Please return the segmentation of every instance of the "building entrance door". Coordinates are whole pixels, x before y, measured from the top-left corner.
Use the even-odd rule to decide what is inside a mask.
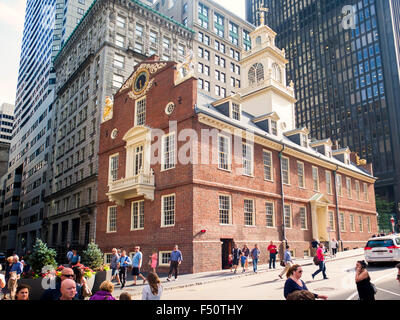
[[[222,269],[229,269],[228,259],[229,255],[230,254],[232,253],[233,243],[233,239],[221,239],[222,246],[221,244],[222,250],[221,254],[222,260],[222,265],[221,263]]]

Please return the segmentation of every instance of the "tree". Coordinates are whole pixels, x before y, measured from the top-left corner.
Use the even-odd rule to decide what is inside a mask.
[[[37,274],[41,274],[44,266],[51,266],[55,268],[57,267],[56,257],[57,255],[56,250],[48,248],[46,244],[40,239],[36,239],[31,255],[28,257],[28,261],[33,271]]]
[[[376,195],[376,206],[378,214],[378,225],[380,230],[385,231],[391,231],[392,229],[390,220],[393,214],[395,216],[394,202],[389,202]]]
[[[98,269],[102,266],[104,261],[103,258],[103,254],[102,252],[94,242],[92,242],[88,244],[87,250],[84,250],[82,254],[82,264],[94,270]]]

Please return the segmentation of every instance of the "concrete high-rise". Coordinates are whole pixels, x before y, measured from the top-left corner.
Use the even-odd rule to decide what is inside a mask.
[[[7,221],[3,221],[1,236],[2,242],[7,250],[22,252],[31,246],[36,237],[41,237],[43,210],[43,200],[47,181],[46,172],[49,153],[48,149],[51,143],[51,118],[54,95],[55,73],[52,64],[53,59],[78,22],[83,16],[94,0],[27,0],[18,79],[15,107],[15,118],[11,144],[9,165],[4,198],[4,212],[8,217]]]
[[[287,71],[288,81],[293,80],[297,89],[296,120],[298,126],[307,126],[314,137],[323,139],[329,136],[343,146],[348,146],[374,165],[374,175],[380,178],[376,184],[376,194],[398,204],[400,200],[400,155],[398,151],[400,147],[400,82],[399,74],[400,60],[399,40],[400,0],[350,0],[346,1],[324,0],[299,1],[279,0],[247,0],[246,7],[247,20],[257,25],[260,23],[260,7],[268,8],[270,12],[264,13],[267,24],[278,33],[277,40],[278,46],[285,49],[290,63]]]

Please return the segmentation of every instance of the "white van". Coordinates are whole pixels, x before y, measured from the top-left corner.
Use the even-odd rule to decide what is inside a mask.
[[[400,262],[400,235],[396,234],[392,235],[372,238],[369,239],[364,249],[365,255],[365,260],[370,264],[382,262]]]

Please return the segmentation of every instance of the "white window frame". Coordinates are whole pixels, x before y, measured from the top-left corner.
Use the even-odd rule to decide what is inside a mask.
[[[334,211],[328,211],[328,224],[331,229],[331,231],[335,231],[336,230],[335,219],[335,215]],[[331,219],[331,213],[332,215],[332,220]],[[331,224],[331,220],[332,222],[332,226]]]
[[[264,180],[269,181],[273,181],[273,157],[272,152],[267,150],[263,149],[263,169]],[[270,175],[270,179],[267,178],[265,172],[266,168],[268,168]],[[266,160],[269,160],[270,164],[266,164]],[[269,159],[265,159],[267,158],[265,157],[268,153]]]
[[[343,213],[339,213],[339,225],[340,223],[339,227],[341,232],[346,232],[345,214]]]
[[[231,109],[230,107],[231,113],[230,117],[235,120],[240,121],[241,119],[241,104],[233,102],[231,104]],[[238,116],[236,117],[235,118],[235,113]],[[237,109],[237,110],[234,109],[238,108]]]
[[[352,199],[352,187],[351,178],[347,177],[346,178],[346,186],[348,199]]]
[[[292,206],[288,204],[285,204],[284,207],[285,225],[285,229],[292,229],[293,224],[292,223]],[[286,207],[289,207],[289,226],[286,225],[288,220],[286,218]]]
[[[318,191],[320,190],[319,187],[319,171],[318,167],[314,166],[312,166],[312,173],[313,185],[313,189],[314,191]],[[316,173],[316,177],[315,175]]]
[[[287,172],[287,182],[283,181],[281,182],[286,185],[290,185],[290,159],[287,157],[282,156],[281,159],[281,166],[282,176],[282,180],[285,180],[283,179],[284,175],[284,172],[288,171]],[[284,159],[287,160],[287,170],[284,170],[283,167]]]
[[[244,199],[244,225],[247,226],[254,226],[256,225],[255,216],[255,208],[254,203],[255,203],[253,199]],[[246,221],[246,214],[251,214],[251,218],[252,222],[251,224],[247,224]],[[251,213],[250,211],[246,211],[247,207],[246,205],[246,201],[250,203],[251,203]]]
[[[367,219],[367,223],[368,233],[372,233],[371,216],[370,218],[368,215]]]
[[[116,26],[121,28],[125,28],[126,26],[126,18],[121,16],[117,15],[116,22]]]
[[[242,174],[246,176],[253,177],[254,177],[254,159],[253,148],[252,144],[242,143]],[[246,158],[243,153],[245,149],[246,151]]]
[[[363,187],[364,201],[368,202],[369,201],[368,194],[368,187],[367,183],[363,183]]]
[[[176,144],[177,144],[175,131],[170,133],[169,133],[162,136],[162,143],[161,164],[161,172],[173,169],[176,167],[176,156],[177,158],[176,149]],[[166,143],[166,139],[170,139],[170,136],[173,136],[173,148],[168,150],[167,152],[165,149]],[[169,161],[168,165],[166,162],[166,154],[168,151],[168,159],[170,160],[171,158],[171,153],[173,153],[172,156],[173,160],[173,164],[172,165]]]
[[[122,55],[115,53],[114,54],[114,64],[113,62],[114,67],[115,67],[123,69],[125,65],[125,57]]]
[[[361,200],[360,187],[360,183],[357,179],[355,182],[356,197],[357,201],[360,201]]]
[[[161,227],[164,228],[170,227],[174,227],[176,222],[176,194],[174,193],[175,194],[170,194],[161,196]],[[174,201],[173,215],[173,219],[174,223],[172,224],[165,224],[165,216],[164,199],[166,198],[170,198],[173,197]]]
[[[231,157],[231,138],[221,134],[218,134],[218,169],[231,172],[231,162],[232,164]],[[221,137],[226,143],[227,147],[227,151],[225,152],[220,150],[220,141]],[[228,168],[222,167],[222,164],[220,154],[222,154],[226,155],[226,167]],[[225,167],[225,162],[224,165]]]
[[[358,222],[359,230],[360,232],[364,232],[363,219],[361,215],[359,215],[358,218]]]
[[[146,121],[146,109],[147,103],[146,96],[144,96],[144,97],[135,101],[135,121],[134,125],[137,126],[141,125],[145,125]],[[139,123],[138,119],[141,119],[140,123]],[[143,100],[144,102],[144,107],[143,106]],[[144,108],[144,110],[140,110]]]
[[[356,231],[355,224],[354,214],[350,214],[349,219],[350,219],[349,222],[350,232],[354,232],[353,233]]]
[[[303,162],[297,161],[297,167],[298,183],[299,188],[305,189],[305,169],[304,164]],[[301,167],[302,169],[302,174],[300,177],[299,170]],[[301,176],[301,181],[302,185],[300,185],[300,178]]]
[[[331,195],[333,194],[332,189],[333,191],[332,184],[332,175],[330,171],[326,170],[325,172],[326,184],[327,194]],[[328,182],[329,180],[329,184]]]
[[[173,252],[171,251],[159,251],[158,256],[158,266],[161,267],[169,267],[169,262],[163,263],[163,254],[169,255]],[[169,259],[169,257],[165,259],[168,261]]]
[[[218,217],[219,225],[232,225],[232,199],[231,195],[221,194],[219,194],[218,197]],[[221,220],[221,210],[226,210],[225,208],[221,208],[221,197],[225,197],[229,199],[229,202],[228,223],[222,223]]]
[[[144,228],[144,200],[138,200],[140,201],[135,201],[131,203],[131,231],[143,230]],[[137,213],[136,212],[137,216],[137,227],[134,227],[134,207],[135,204],[137,204]],[[140,211],[143,210],[143,215],[140,214]],[[141,224],[143,224],[143,227],[140,227]]]
[[[342,197],[342,176],[339,174],[337,174],[336,177],[336,189],[337,189],[336,191],[339,197]]]
[[[108,179],[108,183],[113,182],[118,180],[119,158],[119,153],[117,153],[109,156],[109,167],[108,174],[109,172]],[[117,168],[115,169],[113,169],[113,158],[116,158],[114,157],[118,157],[117,164]],[[116,177],[117,178],[113,179],[113,171],[116,170]]]
[[[106,233],[116,233],[117,231],[117,206],[109,206],[107,209],[107,220]],[[114,209],[115,207],[115,230],[111,230],[110,227],[110,209]]]
[[[275,209],[274,202],[272,202],[266,201],[265,204],[265,208],[266,212],[265,210],[266,219],[266,227],[269,228],[275,228],[276,224],[275,213]],[[267,204],[270,205],[272,205],[272,226],[270,226],[267,224],[268,222],[267,215],[268,217],[267,210]]]
[[[307,208],[305,207],[300,207],[299,210],[300,225],[300,229],[303,230],[308,230],[308,225],[307,212]],[[302,209],[304,209],[304,220],[305,228],[303,228],[302,221]]]

